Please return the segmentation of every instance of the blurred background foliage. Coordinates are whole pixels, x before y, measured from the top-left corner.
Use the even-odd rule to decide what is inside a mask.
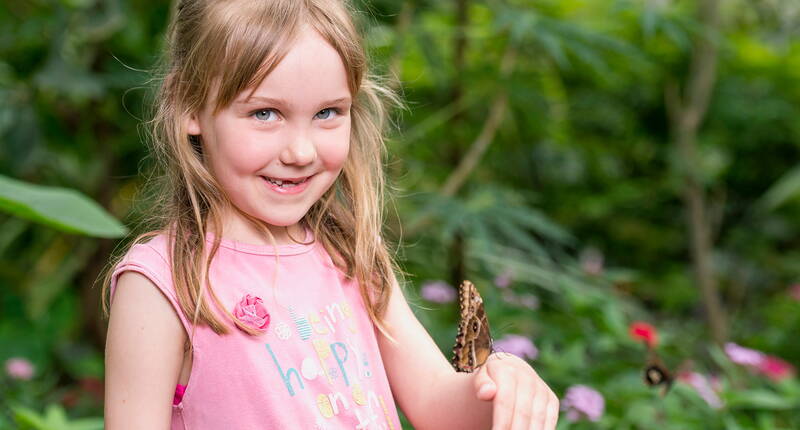
[[[389,175],[395,195],[387,209],[386,232],[406,273],[407,294],[417,314],[448,356],[455,333],[456,306],[452,301],[453,286],[466,277],[480,286],[498,345],[525,356],[562,399],[561,429],[800,429],[800,386],[794,368],[800,361],[800,264],[800,2],[781,0],[450,0],[356,1],[375,70],[394,78],[410,108],[396,113],[396,127],[389,142]],[[97,276],[147,206],[140,193],[150,165],[143,142],[153,79],[170,9],[168,2],[133,0],[35,0],[0,3],[0,338],[0,428],[102,429],[103,354],[106,321],[101,316]],[[676,381],[666,395],[642,382],[648,348],[628,330],[633,321],[650,322],[658,333],[654,348]],[[588,405],[569,392],[578,385],[590,388],[596,397]],[[738,355],[734,343],[749,348],[750,362]]]

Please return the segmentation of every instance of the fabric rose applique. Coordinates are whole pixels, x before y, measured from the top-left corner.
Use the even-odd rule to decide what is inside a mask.
[[[234,316],[244,323],[258,330],[265,330],[269,324],[270,320],[270,316],[261,298],[247,294],[241,300],[236,306],[234,310]]]

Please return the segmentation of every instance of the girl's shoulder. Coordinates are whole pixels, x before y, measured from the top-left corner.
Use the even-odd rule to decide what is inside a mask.
[[[162,232],[152,232],[138,236],[128,248],[124,255],[117,262],[112,273],[112,295],[115,282],[119,275],[126,271],[135,271],[145,275],[162,289],[172,292],[172,282],[169,243],[167,234]]]
[[[124,255],[114,267],[110,280],[110,299],[113,299],[119,278],[124,272],[136,272],[143,275],[165,295],[176,310],[180,310],[177,293],[173,282],[172,269],[169,258],[170,243],[166,234],[159,232],[154,232],[141,235],[134,240]],[[186,322],[180,312],[181,319]]]
[[[149,263],[154,265],[165,264],[169,267],[170,246],[169,245],[168,234],[164,232],[155,231],[141,235],[135,239],[117,265],[133,262]]]

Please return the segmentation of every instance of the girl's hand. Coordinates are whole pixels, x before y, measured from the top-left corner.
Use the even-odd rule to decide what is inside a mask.
[[[555,430],[559,412],[559,399],[529,364],[517,356],[505,353],[492,353],[474,376],[474,384],[477,398],[486,401],[493,401],[493,423],[492,430]]]

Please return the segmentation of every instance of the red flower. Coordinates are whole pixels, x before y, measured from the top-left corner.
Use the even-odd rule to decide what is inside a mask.
[[[104,397],[104,382],[98,378],[92,377],[87,377],[80,380],[80,386],[83,391],[91,395],[95,400],[102,401]]]
[[[793,376],[795,372],[795,368],[789,363],[777,357],[771,356],[767,356],[758,366],[759,371],[774,381],[779,381]]]
[[[64,394],[59,402],[66,408],[73,408],[78,404],[81,397],[81,392],[77,389],[71,389]]]
[[[629,328],[629,333],[631,337],[635,340],[641,340],[645,342],[648,346],[653,347],[657,344],[657,332],[655,328],[650,324],[645,322],[637,321],[631,324]]]
[[[87,401],[91,401],[95,404],[102,404],[104,396],[104,384],[102,380],[93,377],[80,378],[78,386],[73,386],[65,392],[60,401],[63,406],[67,408],[73,408]]]
[[[795,284],[790,287],[789,292],[790,297],[797,301],[800,301],[800,284]]]
[[[234,316],[244,323],[258,330],[265,330],[270,321],[270,315],[263,304],[263,300],[260,298],[246,294],[236,306],[234,310]]]

